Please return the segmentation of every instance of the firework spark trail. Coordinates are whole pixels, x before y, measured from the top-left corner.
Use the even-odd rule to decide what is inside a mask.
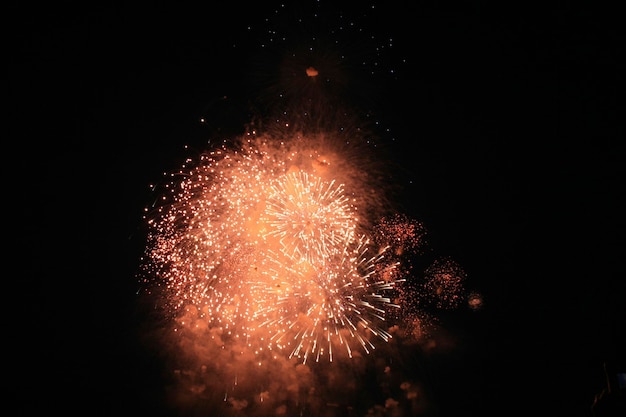
[[[331,172],[341,177],[343,173],[328,169],[329,159],[320,164],[320,154],[328,153],[328,149],[313,150],[316,143],[300,137],[296,143],[272,142],[251,135],[238,147],[225,147],[202,156],[198,162],[191,161],[171,178],[163,204],[149,216],[148,273],[165,285],[167,307],[173,316],[185,316],[184,309],[195,308],[209,327],[220,327],[231,337],[247,341],[248,347],[260,353],[264,350],[284,350],[292,357],[301,358],[305,363],[313,354],[317,360],[326,355],[332,361],[339,346],[350,358],[355,345],[368,353],[375,348],[372,337],[388,340],[391,336],[382,326],[387,308],[396,308],[389,294],[394,288],[396,262],[385,257],[385,249],[376,245],[360,231],[363,223],[357,214],[368,211],[366,207],[359,207],[360,198],[350,198],[346,190],[356,191],[364,185],[339,183]],[[342,178],[355,178],[344,174]]]

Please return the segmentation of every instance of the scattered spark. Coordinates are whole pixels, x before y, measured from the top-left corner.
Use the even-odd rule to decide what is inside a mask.
[[[464,299],[466,274],[464,270],[459,263],[448,257],[437,259],[425,271],[426,280],[423,285],[423,293],[432,304],[441,309],[452,309],[457,308]]]

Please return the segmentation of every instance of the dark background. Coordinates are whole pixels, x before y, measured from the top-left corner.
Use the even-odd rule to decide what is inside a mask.
[[[593,397],[604,387],[603,363],[617,364],[625,358],[624,300],[626,295],[624,176],[625,139],[624,114],[625,35],[616,10],[572,6],[512,7],[478,2],[444,6],[434,2],[391,2],[380,9],[380,26],[368,29],[395,33],[397,56],[408,58],[397,79],[375,92],[381,119],[392,128],[394,140],[388,143],[398,165],[408,168],[389,179],[404,185],[398,203],[426,224],[439,251],[454,256],[464,267],[473,286],[484,295],[485,307],[469,318],[451,315],[448,327],[463,342],[461,351],[431,361],[431,385],[442,415],[525,414],[588,416]],[[235,132],[248,118],[241,105],[254,90],[244,28],[272,14],[272,6],[102,6],[86,4],[79,6],[8,7],[4,13],[12,28],[8,36],[7,114],[10,127],[5,142],[7,224],[12,235],[6,267],[6,342],[19,354],[6,357],[17,377],[4,379],[25,416],[51,412],[82,415],[164,415],[159,362],[139,344],[136,273],[142,249],[142,209],[151,198],[149,185],[184,159],[184,145],[200,146],[211,129]],[[226,116],[217,125],[200,125],[198,119],[216,112]]]

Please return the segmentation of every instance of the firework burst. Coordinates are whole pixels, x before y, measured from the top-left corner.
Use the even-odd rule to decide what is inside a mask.
[[[404,370],[394,362],[400,349],[424,346],[439,331],[436,310],[458,308],[464,294],[465,272],[453,261],[435,263],[425,271],[417,258],[431,249],[424,224],[397,212],[396,193],[405,191],[397,173],[403,169],[391,153],[395,134],[379,119],[378,110],[392,111],[370,93],[383,93],[401,70],[391,53],[392,36],[364,36],[363,23],[379,21],[379,9],[330,14],[321,12],[337,3],[313,2],[312,22],[284,5],[249,34],[256,47],[239,49],[257,53],[262,66],[251,74],[256,81],[244,108],[227,95],[211,102],[200,119],[208,148],[192,156],[152,188],[157,200],[145,213],[147,244],[139,275],[150,312],[157,312],[155,339],[168,353],[179,388],[175,402],[207,405],[208,414],[245,415],[323,415],[322,410],[340,403],[352,408],[360,394],[371,396],[361,385],[370,369],[385,363],[385,375]],[[303,37],[283,32],[295,23],[312,23]],[[481,301],[472,296],[470,307],[477,310]],[[374,349],[379,351],[376,359],[365,359]],[[402,387],[409,399],[409,385]]]
[[[395,306],[390,295],[398,279],[395,273],[397,262],[385,257],[387,248],[373,243],[363,231],[368,223],[367,214],[376,200],[364,199],[358,191],[364,184],[346,170],[346,161],[328,148],[319,148],[320,142],[300,137],[293,142],[271,141],[250,134],[239,146],[224,146],[200,156],[197,161],[191,160],[171,176],[159,206],[146,214],[149,231],[145,276],[156,278],[155,285],[163,288],[165,310],[174,317],[184,317],[191,308],[209,328],[218,328],[230,337],[246,341],[247,347],[257,352],[277,350],[306,361],[313,355],[317,359],[325,355],[332,361],[338,349],[350,358],[355,345],[369,353],[375,346],[371,338],[390,339],[384,325],[386,311]],[[189,325],[190,321],[178,320],[179,325]]]
[[[328,183],[305,172],[298,171],[285,174],[272,185],[266,204],[265,216],[262,222],[268,225],[268,232],[263,235],[264,238],[277,238],[280,244],[281,252],[295,262],[306,261],[313,264],[322,263],[340,249],[342,244],[354,232],[356,221],[353,208],[344,194],[342,184],[336,185],[334,180]]]

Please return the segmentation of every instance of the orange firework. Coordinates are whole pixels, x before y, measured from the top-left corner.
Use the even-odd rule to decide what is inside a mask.
[[[443,257],[435,260],[426,270],[425,275],[426,280],[423,286],[423,295],[438,308],[443,309],[454,309],[458,307],[463,300],[465,295],[465,289],[466,273],[462,267],[455,261],[448,257]]]
[[[386,310],[394,305],[390,296],[396,281],[396,263],[384,257],[386,248],[373,244],[363,232],[368,221],[358,215],[371,211],[366,199],[354,197],[363,185],[344,169],[329,169],[346,166],[346,160],[337,163],[338,153],[322,147],[323,142],[300,137],[292,141],[271,141],[251,136],[238,147],[223,147],[202,156],[172,175],[161,205],[147,215],[149,230],[145,273],[159,286],[163,286],[167,311],[183,326],[191,325],[188,315],[191,310],[200,318],[193,325],[201,323],[211,329],[220,329],[223,336],[246,341],[246,346],[254,351],[277,350],[306,361],[313,355],[318,361],[322,355],[332,360],[338,349],[350,358],[355,345],[369,353],[374,347],[372,337],[387,340],[390,336],[384,326]]]

